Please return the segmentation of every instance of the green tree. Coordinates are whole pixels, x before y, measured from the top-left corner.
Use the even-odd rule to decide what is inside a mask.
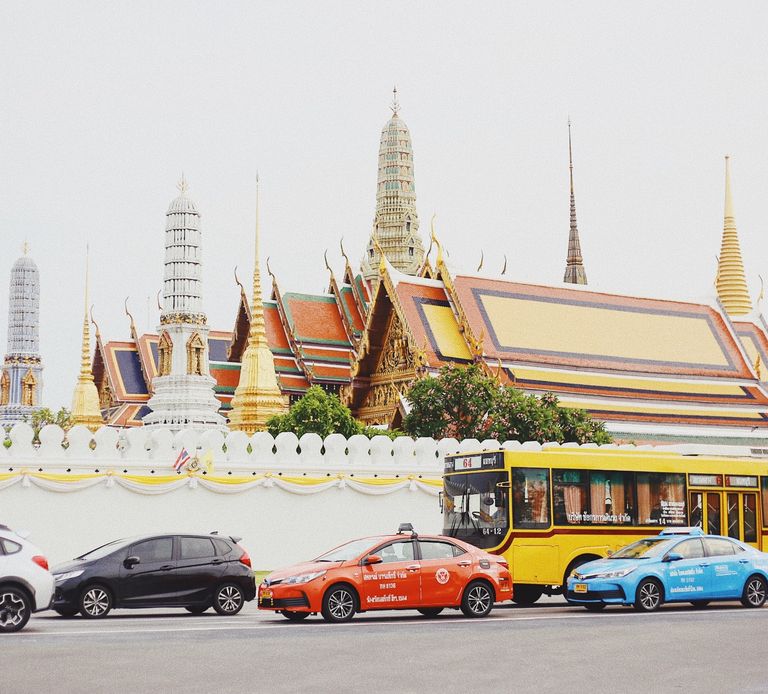
[[[311,386],[303,397],[291,406],[287,414],[274,416],[267,421],[267,429],[273,436],[286,431],[293,432],[299,437],[308,432],[316,433],[324,438],[332,433],[339,433],[347,437],[363,432],[364,426],[353,417],[349,409],[343,405],[337,396],[325,392],[320,386]]]
[[[39,433],[44,426],[51,424],[57,425],[66,431],[72,426],[70,410],[62,406],[55,414],[50,408],[41,408],[34,411],[26,420],[34,430],[33,443],[39,443]]]
[[[465,367],[450,365],[443,368],[437,377],[426,378],[414,384],[407,397],[412,407],[404,422],[404,431],[413,436],[468,438],[549,442],[608,443],[611,439],[602,422],[594,421],[586,411],[560,407],[557,397],[549,392],[541,396],[530,395],[510,386],[502,386],[475,364]]]

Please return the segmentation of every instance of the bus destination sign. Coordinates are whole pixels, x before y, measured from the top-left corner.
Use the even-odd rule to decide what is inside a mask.
[[[446,471],[464,471],[499,468],[503,467],[503,452],[461,455],[452,456],[446,459],[445,467]]]

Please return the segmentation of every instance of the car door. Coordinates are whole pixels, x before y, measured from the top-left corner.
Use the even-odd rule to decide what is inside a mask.
[[[138,604],[161,604],[171,602],[176,578],[173,571],[176,565],[174,558],[174,545],[172,535],[139,541],[121,554],[119,592],[121,600],[125,605]],[[139,563],[126,565],[125,559],[135,557],[139,559]]]
[[[427,606],[454,606],[460,604],[462,592],[470,578],[472,570],[472,558],[470,554],[452,543],[446,541],[419,539],[418,546],[420,554],[421,592],[421,604]]]
[[[216,555],[215,546],[210,538],[190,536],[178,536],[178,542],[179,550],[176,567],[174,571],[174,592],[173,599],[181,604],[204,601],[210,597],[213,590],[224,572],[225,562],[221,557]]]
[[[364,557],[361,574],[362,581],[361,594],[361,609],[366,610],[418,607],[420,603],[420,563],[416,560],[415,543],[411,538],[407,539],[391,541],[377,547],[366,556],[375,555],[381,558],[382,562],[375,564],[366,564]]]
[[[722,598],[737,598],[741,596],[747,574],[751,567],[750,559],[744,549],[729,539],[718,537],[705,537],[703,541],[707,555],[706,559],[712,587],[711,597]]]
[[[670,549],[667,555],[678,554],[684,558],[674,561],[663,561],[660,568],[664,580],[665,596],[668,601],[677,600],[697,600],[710,598],[711,581],[709,579],[708,568],[703,543],[699,537],[682,541]]]

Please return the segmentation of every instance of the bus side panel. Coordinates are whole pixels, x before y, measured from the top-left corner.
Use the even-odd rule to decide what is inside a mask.
[[[559,566],[558,548],[552,544],[524,544],[525,540],[515,540],[513,547],[512,575],[514,583],[522,583],[559,584],[562,579],[562,573],[558,578],[557,574]]]

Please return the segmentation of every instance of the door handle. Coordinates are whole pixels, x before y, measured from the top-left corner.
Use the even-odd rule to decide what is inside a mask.
[[[702,567],[707,567],[711,564],[707,563],[701,563],[697,566]]]
[[[171,565],[163,565],[165,566],[161,566],[160,569],[162,571],[167,571],[173,569],[173,566]]]
[[[471,562],[469,561],[460,561],[462,562],[458,562],[458,566],[462,567],[466,567],[471,566]]]
[[[212,564],[221,564],[223,560],[219,559],[214,559],[212,562]]]
[[[739,562],[741,564],[748,564],[749,562],[749,560],[747,559],[740,559]]]
[[[407,570],[413,572],[413,571],[417,571],[420,569],[420,565],[416,564],[412,564],[414,565],[409,565],[405,567]]]

